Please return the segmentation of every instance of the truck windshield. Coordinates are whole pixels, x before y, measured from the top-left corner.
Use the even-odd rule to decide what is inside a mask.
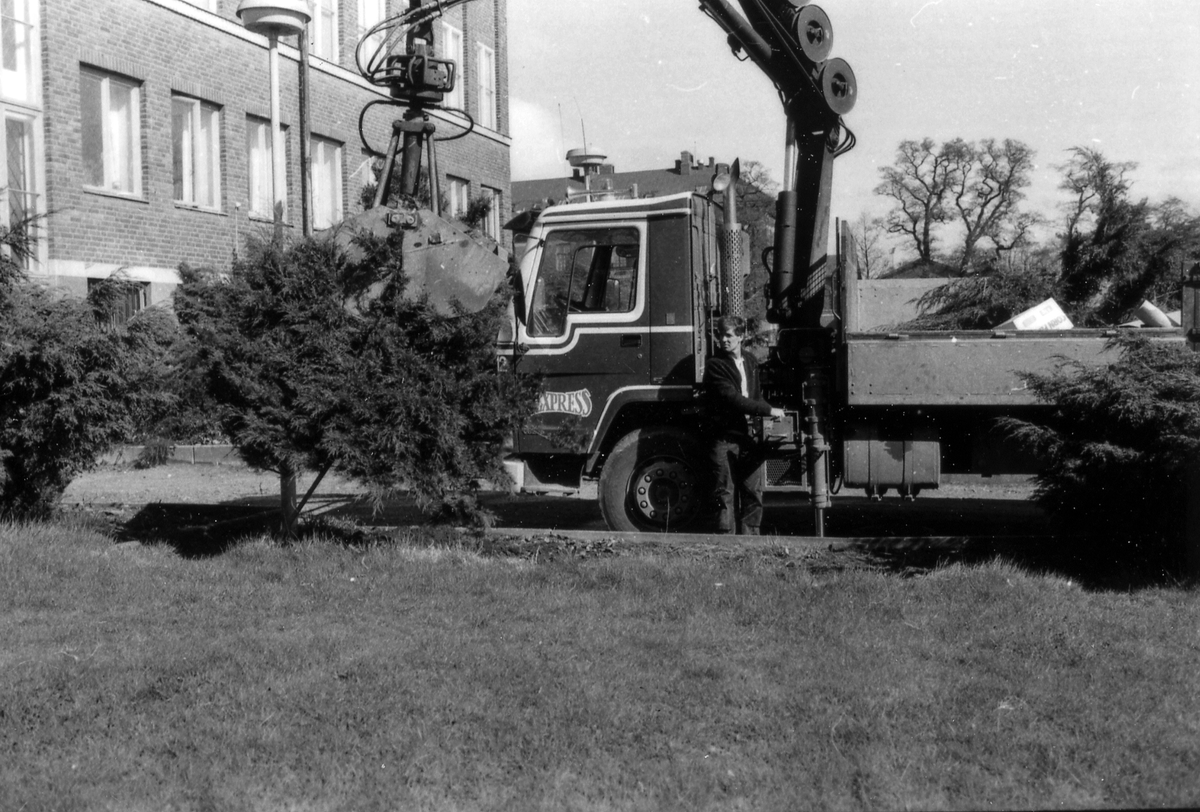
[[[587,229],[565,229],[552,232],[545,239],[531,302],[528,332],[531,337],[558,336],[564,334],[568,313],[625,313],[635,309],[639,251],[639,231],[631,226]]]

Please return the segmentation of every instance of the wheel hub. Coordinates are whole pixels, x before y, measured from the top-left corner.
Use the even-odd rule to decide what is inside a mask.
[[[656,460],[645,464],[633,479],[631,497],[634,508],[644,521],[659,526],[681,525],[692,518],[697,511],[696,477],[691,467],[677,460]]]

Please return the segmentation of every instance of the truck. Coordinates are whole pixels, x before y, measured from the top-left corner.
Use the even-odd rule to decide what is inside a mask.
[[[1022,373],[1046,371],[1066,360],[1095,365],[1110,362],[1111,329],[917,331],[894,329],[914,317],[921,294],[939,280],[861,280],[849,228],[836,223],[834,252],[829,253],[830,197],[834,160],[855,144],[843,118],[854,106],[858,86],[848,63],[831,57],[832,27],[823,10],[802,0],[740,0],[741,14],[726,0],[700,0],[700,9],[722,27],[736,56],[754,62],[778,89],[787,115],[785,178],[776,201],[774,241],[764,258],[768,266],[766,357],[762,364],[765,397],[787,411],[784,419],[760,419],[757,429],[770,452],[765,466],[766,488],[807,491],[818,537],[836,491],[855,488],[877,499],[892,491],[907,500],[939,485],[946,474],[1034,473],[1037,465],[990,428],[997,416],[1027,414],[1042,407],[1023,384]],[[743,315],[748,244],[735,210],[738,161],[712,179],[710,192],[624,200],[612,195],[549,207],[510,222],[519,259],[511,321],[496,342],[499,374],[539,374],[545,385],[536,412],[515,434],[507,462],[517,491],[595,497],[608,527],[617,531],[675,532],[702,529],[711,509],[702,389],[706,360],[714,353],[713,321],[721,315]],[[400,75],[401,97],[411,105],[414,88],[435,93],[454,72],[414,47],[404,64],[385,62],[381,77]],[[391,152],[404,148],[408,193],[415,187],[411,156],[426,148],[419,126],[398,124]],[[1148,330],[1163,341],[1184,341],[1195,320],[1185,308],[1183,327]],[[404,217],[389,213],[380,220],[398,228]],[[414,2],[410,22],[430,8]]]

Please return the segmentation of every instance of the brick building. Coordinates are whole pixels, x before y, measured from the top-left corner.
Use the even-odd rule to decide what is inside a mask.
[[[3,215],[11,224],[30,212],[47,213],[29,273],[77,293],[119,269],[145,285],[137,306],[166,299],[176,282],[179,263],[226,268],[249,232],[271,230],[272,215],[267,39],[245,30],[237,16],[238,0],[5,0],[0,15],[0,99],[5,125],[5,161],[0,163]],[[359,115],[366,104],[387,94],[361,80],[353,56],[359,37],[372,23],[407,7],[407,0],[310,0],[310,102],[313,220],[318,229],[361,211],[362,185],[374,182],[370,155],[359,138]],[[496,231],[511,211],[506,60],[506,0],[481,0],[449,10],[434,30],[438,52],[460,62],[459,96],[446,104],[466,109],[477,122],[474,133],[438,146],[441,185],[453,216],[477,196],[496,199],[488,229]],[[300,232],[299,55],[295,36],[280,39],[281,122],[286,129],[287,198],[285,223],[290,232]],[[372,148],[383,151],[400,108],[376,104],[365,119],[364,130]],[[462,117],[437,111],[439,136],[461,132]]]

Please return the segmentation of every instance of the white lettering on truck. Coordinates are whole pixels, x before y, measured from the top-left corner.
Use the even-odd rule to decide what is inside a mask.
[[[589,389],[582,389],[571,392],[544,392],[540,397],[536,413],[563,413],[583,417],[590,416],[593,407],[591,395]]]

